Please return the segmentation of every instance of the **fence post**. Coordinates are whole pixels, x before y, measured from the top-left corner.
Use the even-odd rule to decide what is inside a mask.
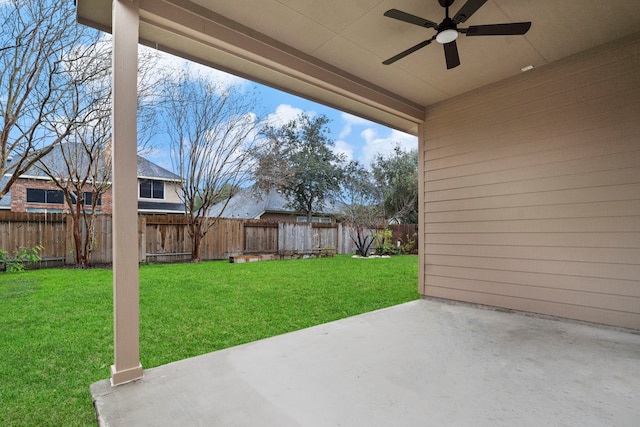
[[[64,214],[65,245],[64,246],[65,254],[64,256],[66,265],[73,265],[76,263],[75,252],[76,248],[73,239],[73,234],[70,217],[70,214]]]
[[[312,223],[308,222],[310,223],[305,223],[306,227],[306,231],[304,235],[305,237],[304,249],[303,249],[305,253],[311,253],[312,250],[314,246],[313,243],[313,230]]]
[[[146,252],[147,254],[146,245],[146,218],[144,215],[138,214],[138,240],[139,258],[139,262],[144,263],[146,262]]]

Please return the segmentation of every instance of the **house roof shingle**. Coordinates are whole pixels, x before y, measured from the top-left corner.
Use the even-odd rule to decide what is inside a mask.
[[[140,178],[146,178],[173,181],[182,181],[179,176],[139,155],[137,157],[137,176]],[[49,153],[42,158],[42,162],[54,170],[66,170],[62,149],[69,143],[65,143],[57,146]],[[48,179],[47,174],[35,165],[25,172],[22,177],[28,177]],[[87,158],[83,151],[79,149],[80,157],[80,167],[86,167]],[[112,170],[108,170],[109,175]]]
[[[154,179],[177,182],[181,181],[181,177],[139,155],[137,157],[137,174],[138,178]],[[64,144],[62,144],[53,149],[52,151],[43,157],[42,161],[54,170],[64,170],[65,166],[65,162],[62,151]],[[26,178],[49,179],[45,172],[36,166],[31,166],[21,177]],[[0,209],[11,209],[11,191],[9,190],[4,197],[0,198]],[[7,176],[0,176],[0,187],[4,186],[10,177]],[[86,167],[87,157],[81,157],[80,162],[80,168]],[[184,210],[181,204],[180,206],[180,211]],[[171,210],[176,210],[175,205]],[[112,172],[108,170],[109,175]]]
[[[137,158],[137,176],[140,178],[148,178],[165,180],[172,181],[181,181],[180,176],[175,174],[164,168],[150,161],[143,157],[138,155]]]
[[[222,217],[229,218],[258,219],[266,212],[275,213],[284,213],[291,214],[296,212],[288,206],[289,202],[282,194],[275,190],[259,192],[252,188],[248,188],[242,190],[232,197],[222,213]],[[334,203],[329,202],[319,214],[330,215],[334,215],[340,212],[339,207]],[[224,201],[213,206],[209,212],[209,216],[215,217],[219,215],[224,206]]]

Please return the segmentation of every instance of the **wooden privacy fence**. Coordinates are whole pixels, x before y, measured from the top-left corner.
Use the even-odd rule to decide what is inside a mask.
[[[141,262],[172,262],[190,259],[192,242],[187,229],[187,217],[183,215],[140,215],[138,228],[139,234],[139,253]],[[232,256],[241,255],[244,249],[244,220],[238,219],[220,219],[214,223],[201,243],[201,260],[212,260],[227,259]]]
[[[392,230],[392,238],[394,245],[399,241],[402,248],[405,253],[418,253],[418,224],[395,224],[388,227]]]
[[[66,214],[50,214],[16,213],[5,211],[0,211],[0,249],[12,253],[22,247],[33,247],[39,245],[44,247],[41,256],[45,262],[61,264],[65,262],[67,237]]]
[[[294,254],[312,254],[325,249],[340,254],[355,253],[355,246],[351,238],[353,231],[351,227],[341,224],[296,223],[235,219],[219,219],[214,223],[202,242],[201,260],[221,260],[245,254],[271,254],[283,256]],[[23,246],[32,247],[41,244],[44,248],[42,255],[44,263],[73,264],[75,260],[70,217],[66,214],[18,213],[0,211],[0,248],[11,252]],[[138,240],[139,262],[172,262],[189,260],[191,252],[191,241],[187,227],[187,218],[183,215],[138,215]],[[95,225],[96,233],[92,255],[92,264],[110,264],[112,260],[112,219],[110,215],[97,215]],[[394,234],[394,242],[400,239],[404,245],[407,236],[417,235],[417,226],[403,226],[391,226]],[[131,244],[137,244],[133,238]]]

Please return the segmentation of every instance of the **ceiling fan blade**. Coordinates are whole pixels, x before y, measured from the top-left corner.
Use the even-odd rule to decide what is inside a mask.
[[[457,67],[460,63],[457,46],[455,39],[454,41],[444,44],[444,50],[447,67],[447,69],[451,69]]]
[[[453,18],[454,23],[463,23],[475,13],[479,8],[485,4],[487,0],[468,0],[461,8]]]
[[[432,28],[437,29],[439,25],[433,22],[405,12],[395,9],[390,9],[384,13],[384,17],[385,16],[416,25],[423,27]]]
[[[389,65],[426,46],[430,44],[434,39],[435,41],[435,36],[430,39],[422,42],[396,55],[382,62],[385,65]]]
[[[459,29],[458,31],[467,35],[468,36],[478,36],[501,35],[524,35],[531,28],[531,22],[522,22],[518,23],[495,24],[487,25],[471,26],[467,29]]]

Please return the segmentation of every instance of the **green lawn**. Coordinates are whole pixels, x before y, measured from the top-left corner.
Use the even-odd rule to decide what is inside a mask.
[[[145,369],[170,362],[416,299],[417,293],[418,262],[416,256],[402,256],[389,259],[351,259],[348,255],[328,258],[236,264],[224,262],[206,262],[201,264],[147,265],[140,268],[141,338],[141,362]],[[0,273],[0,426],[50,426],[96,425],[89,389],[90,383],[110,377],[109,366],[113,363],[112,300],[112,275],[110,270],[49,269],[15,274]]]

